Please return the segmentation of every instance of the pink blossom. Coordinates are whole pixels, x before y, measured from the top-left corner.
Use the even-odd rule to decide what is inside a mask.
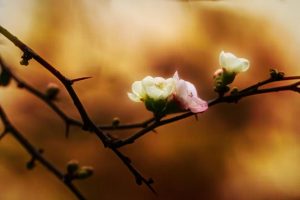
[[[179,102],[184,110],[188,110],[188,108],[191,112],[196,113],[203,112],[208,109],[208,105],[207,102],[198,97],[197,91],[194,85],[191,83],[187,81],[180,79],[178,75],[178,72],[176,71],[173,77],[175,81],[175,89],[174,96],[175,100]]]

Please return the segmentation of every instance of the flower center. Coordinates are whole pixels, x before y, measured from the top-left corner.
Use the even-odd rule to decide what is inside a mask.
[[[164,88],[165,84],[162,82],[159,82],[155,83],[155,86],[158,88],[162,90]]]

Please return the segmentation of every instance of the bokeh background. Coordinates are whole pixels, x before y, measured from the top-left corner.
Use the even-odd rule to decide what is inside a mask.
[[[276,68],[290,75],[300,74],[299,62],[300,44],[300,30],[298,24],[300,20],[300,0],[252,0],[188,1],[162,0],[158,1],[92,0],[87,1],[71,0],[54,1],[50,0],[0,0],[0,24],[6,28],[30,46],[71,79],[87,75],[94,78],[76,84],[75,88],[91,117],[99,124],[110,124],[113,117],[119,117],[122,123],[138,122],[148,118],[152,115],[145,110],[143,105],[131,102],[127,97],[132,82],[148,75],[170,77],[177,69],[183,78],[195,84],[201,97],[207,100],[214,98],[212,74],[218,67],[218,56],[221,50],[233,52],[238,56],[248,58],[251,63],[251,69],[246,73],[240,74],[233,85],[241,88],[266,78],[270,68]],[[272,199],[285,200],[300,199],[300,151],[299,122],[300,110],[298,94],[289,92],[272,94],[247,98],[236,104],[226,104],[215,106],[199,116],[199,121],[189,118],[157,129],[157,133],[150,133],[135,143],[122,149],[133,161],[145,176],[153,178],[159,195],[157,198],[143,186],[137,186],[132,176],[116,157],[109,150],[104,149],[96,137],[73,126],[69,140],[64,137],[64,125],[60,118],[37,98],[11,84],[10,87],[0,88],[0,101],[12,122],[37,147],[43,147],[45,156],[63,171],[68,160],[77,159],[83,165],[92,165],[95,169],[95,174],[90,179],[75,182],[85,196],[92,200],[139,199],[188,200],[249,200]],[[39,165],[32,171],[26,170],[25,164],[31,158],[9,134],[0,141],[0,199],[6,200],[23,199],[39,199],[48,200],[59,199],[70,200],[75,198],[52,174]],[[0,54],[7,64],[21,77],[44,92],[49,82],[59,83],[33,60],[27,68],[19,65],[21,52],[4,37],[0,35]],[[66,93],[62,89],[57,104],[70,115],[79,119],[78,115]],[[118,137],[128,136],[133,131],[121,131],[110,133]]]

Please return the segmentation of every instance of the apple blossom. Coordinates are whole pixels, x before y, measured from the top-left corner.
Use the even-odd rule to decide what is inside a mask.
[[[128,97],[133,101],[138,102],[144,102],[145,105],[148,110],[153,112],[156,117],[159,118],[168,113],[168,105],[170,100],[171,100],[175,87],[174,79],[172,78],[165,79],[161,77],[156,77],[154,78],[150,76],[146,76],[142,81],[135,81],[132,85],[132,92],[128,93]]]
[[[139,81],[135,81],[132,85],[132,92],[128,92],[128,96],[132,101],[139,102],[144,102],[147,109],[153,112],[156,117],[161,117],[167,114],[185,111],[189,110],[194,113],[204,112],[208,107],[207,102],[199,98],[195,87],[193,84],[187,81],[180,79],[177,70],[172,78],[165,79],[161,77],[156,77],[146,76],[143,80]]]
[[[151,99],[155,101],[158,100],[162,100],[166,99],[173,93],[174,89],[174,82],[172,78],[165,79],[161,77],[156,77],[154,78],[150,76],[146,76],[142,81],[135,81],[132,85],[132,93],[128,93],[128,96],[131,100],[136,102],[145,101],[150,98]]]
[[[244,58],[239,58],[234,55],[234,54],[227,52],[222,51],[220,54],[219,59],[219,63],[221,68],[215,71],[214,76],[213,75],[215,82],[215,91],[222,95],[229,91],[231,89],[227,86],[230,84],[234,81],[235,78],[238,73],[247,71],[248,70],[250,65],[248,60]]]
[[[243,58],[239,58],[237,57],[233,54],[229,52],[224,52],[223,50],[220,54],[219,59],[219,63],[223,70],[224,70],[229,73],[233,73],[236,74],[238,73],[247,71],[249,68],[249,62],[247,59]]]
[[[194,85],[191,83],[187,81],[180,79],[178,75],[178,72],[176,71],[173,77],[175,81],[175,88],[174,99],[179,102],[181,107],[185,110],[189,110],[194,113],[205,112],[203,111],[207,110],[208,106],[207,102],[198,97],[197,91]]]

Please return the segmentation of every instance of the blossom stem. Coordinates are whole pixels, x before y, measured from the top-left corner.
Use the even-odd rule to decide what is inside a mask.
[[[281,86],[259,89],[259,87],[266,85],[272,82],[286,81],[295,80],[300,80],[300,76],[291,76],[287,77],[283,77],[281,80],[267,79],[252,85],[244,89],[233,95],[220,96],[220,97],[208,101],[208,106],[211,107],[221,103],[237,103],[241,99],[246,97],[251,96],[269,93],[276,92],[287,91],[291,91],[295,92],[300,93],[300,81],[297,81],[291,84]],[[164,119],[160,121],[157,121],[147,127],[140,130],[128,137],[122,140],[116,141],[114,145],[118,148],[122,147],[126,145],[134,143],[138,139],[155,129],[155,128],[181,120],[191,116],[195,115],[195,113],[189,112],[184,113],[170,118]]]

